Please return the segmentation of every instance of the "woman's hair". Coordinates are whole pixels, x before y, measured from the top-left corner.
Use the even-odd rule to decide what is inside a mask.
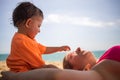
[[[33,4],[29,2],[23,2],[19,4],[14,10],[12,16],[13,23],[15,27],[18,27],[21,23],[25,23],[27,20],[28,19],[34,16],[41,16],[43,19],[43,12]]]
[[[63,68],[66,69],[73,69],[73,67],[66,58],[66,55],[63,60]]]

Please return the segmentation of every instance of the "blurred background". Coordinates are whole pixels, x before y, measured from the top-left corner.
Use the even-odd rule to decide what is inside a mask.
[[[83,49],[89,50],[94,52],[97,51],[101,51],[101,54],[106,50],[111,47],[115,45],[119,45],[120,43],[120,0],[0,0],[0,54],[9,54],[10,50],[11,41],[12,37],[17,30],[13,25],[12,20],[12,13],[15,7],[21,2],[25,1],[29,1],[31,2],[42,10],[44,14],[44,20],[41,28],[41,32],[36,36],[37,41],[44,45],[49,46],[57,46],[68,45],[71,47],[72,51],[76,49],[77,47],[81,47]]]

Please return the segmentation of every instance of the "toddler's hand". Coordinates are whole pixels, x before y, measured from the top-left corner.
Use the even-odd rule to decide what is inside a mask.
[[[69,46],[61,46],[60,52],[61,51],[67,51],[71,50]]]

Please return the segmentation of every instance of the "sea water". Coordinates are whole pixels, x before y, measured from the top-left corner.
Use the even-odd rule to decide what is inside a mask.
[[[46,54],[42,56],[45,61],[62,61],[64,57],[66,54],[65,52],[56,52],[58,53],[50,54]],[[96,58],[98,59],[105,51],[106,50],[101,50],[103,51],[99,50],[97,51],[92,51]],[[5,58],[7,58],[9,54],[7,53],[0,53],[0,61],[3,61],[7,59]]]

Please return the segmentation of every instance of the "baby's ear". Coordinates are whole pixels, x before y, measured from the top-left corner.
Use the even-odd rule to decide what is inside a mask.
[[[30,18],[26,20],[28,21],[25,22],[25,25],[28,29],[31,24],[31,19]]]
[[[84,69],[82,70],[86,71],[90,70],[91,66],[89,63],[84,67]]]

